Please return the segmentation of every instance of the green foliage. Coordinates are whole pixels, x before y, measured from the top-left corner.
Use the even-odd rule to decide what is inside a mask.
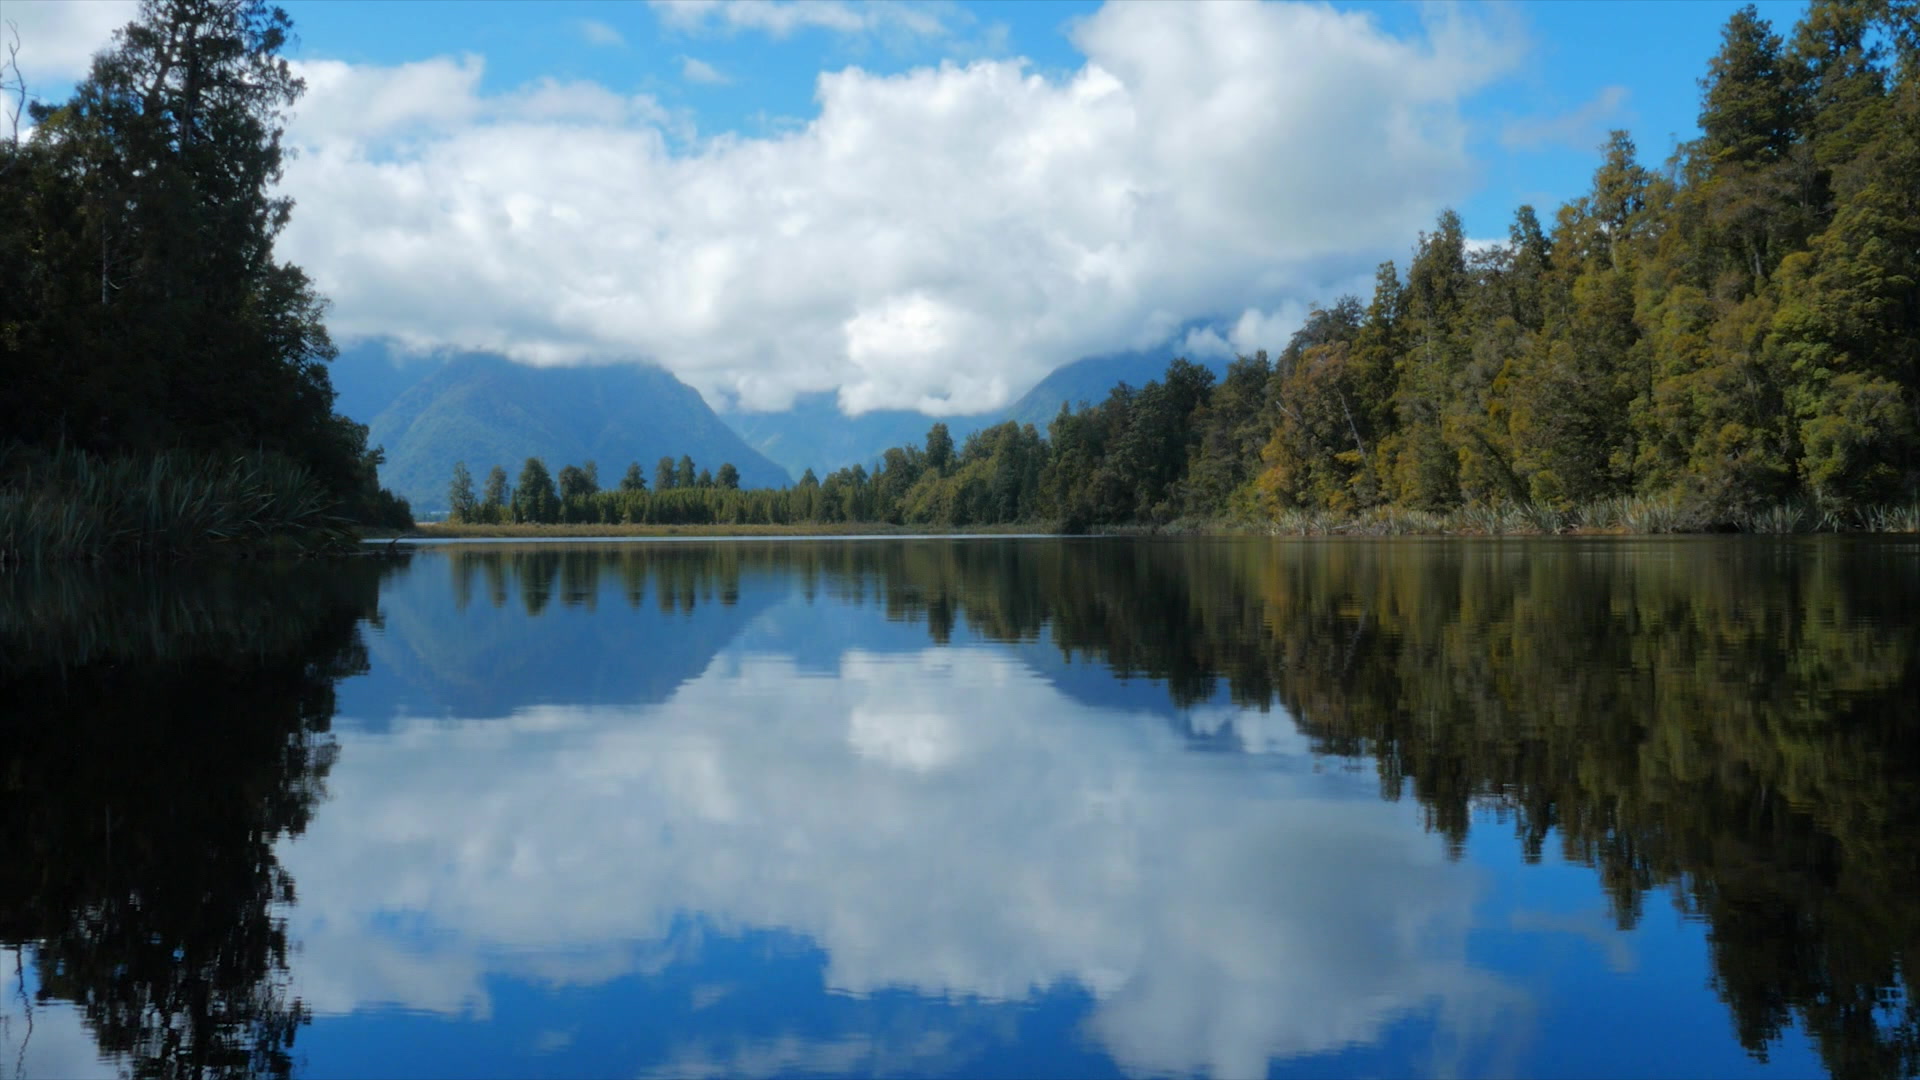
[[[376,477],[381,452],[367,449],[365,429],[334,414],[326,364],[336,355],[322,321],[325,303],[300,268],[275,260],[272,245],[291,217],[292,201],[272,192],[282,173],[282,117],[305,89],[282,55],[292,27],[284,12],[258,0],[147,0],[63,104],[34,103],[31,142],[0,144],[0,204],[8,207],[0,237],[10,257],[0,261],[0,292],[10,299],[0,326],[0,363],[8,389],[0,398],[0,432],[31,447],[76,449],[112,459],[185,451],[205,455],[274,454],[301,464],[343,514],[367,522],[411,522],[403,502],[381,494]]]
[[[339,548],[352,543],[347,521],[336,514],[337,502],[304,464],[271,452],[231,456],[175,451],[149,456],[102,457],[71,449],[46,452],[18,446],[0,453],[0,561],[32,564],[113,558],[175,558],[215,550],[263,550],[285,540],[314,549]]]
[[[630,464],[622,478],[619,487],[620,491],[641,491],[646,490],[647,486],[641,467],[637,461]]]
[[[449,519],[456,522],[471,522],[477,520],[479,504],[474,492],[471,476],[464,461],[456,463],[449,487],[448,501],[450,510]]]
[[[544,463],[537,458],[529,457],[525,461],[515,484],[510,506],[513,521],[523,523],[553,523],[559,521],[561,503],[555,484]]]

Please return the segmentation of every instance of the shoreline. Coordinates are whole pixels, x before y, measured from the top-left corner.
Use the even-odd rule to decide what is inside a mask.
[[[1155,525],[1131,524],[1079,531],[1063,531],[1056,522],[998,524],[975,526],[910,526],[881,522],[661,525],[542,524],[454,525],[427,523],[406,531],[365,530],[360,533],[362,544],[485,541],[697,540],[706,539],[943,539],[992,538],[1014,539],[1123,537],[1128,538],[1224,538],[1263,537],[1278,539],[1571,539],[1766,536],[1914,536],[1914,529],[1844,529],[1822,528],[1776,529],[1635,529],[1621,524],[1608,527],[1576,525],[1552,530],[1524,527],[1511,528],[1433,527],[1431,523],[1364,521],[1320,522],[1281,521],[1267,522],[1179,520]]]

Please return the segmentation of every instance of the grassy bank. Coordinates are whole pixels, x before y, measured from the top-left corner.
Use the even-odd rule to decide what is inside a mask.
[[[233,456],[180,452],[141,457],[101,458],[72,450],[34,451],[17,448],[0,453],[0,566],[119,559],[169,559],[213,551],[248,553],[344,549],[354,539],[345,521],[334,514],[335,501],[306,468],[276,454],[254,453]]]
[[[1777,534],[1843,533],[1920,533],[1920,504],[1828,513],[1806,503],[1789,503],[1737,515],[1715,515],[1672,500],[1622,498],[1564,510],[1534,504],[1462,508],[1443,513],[1382,507],[1346,516],[1321,511],[1285,510],[1271,519],[1185,517],[1164,523],[1096,526],[1087,531],[1100,534],[1146,536],[1263,535],[1288,536],[1440,536],[1653,535],[1727,533]],[[962,526],[902,525],[884,522],[836,522],[832,523],[641,525],[599,524],[422,524],[406,536],[430,539],[500,538],[513,539],[664,537],[916,536],[921,535],[1063,533],[1058,522],[1005,523]]]
[[[1243,528],[1275,535],[1311,536],[1334,535],[1379,536],[1420,535],[1488,536],[1565,535],[1647,535],[1737,533],[1780,535],[1822,533],[1920,533],[1920,503],[1839,511],[1825,510],[1809,502],[1791,502],[1735,513],[1719,513],[1672,498],[1613,498],[1567,509],[1534,504],[1513,504],[1496,507],[1466,507],[1444,512],[1381,508],[1348,517],[1310,510],[1285,510],[1269,522]]]
[[[653,537],[702,537],[901,536],[982,534],[1005,535],[1056,531],[1051,525],[1043,523],[952,526],[900,525],[884,522],[836,522],[828,523],[758,524],[692,524],[684,525],[630,524],[476,524],[422,523],[406,535],[426,539],[514,538],[518,539]]]

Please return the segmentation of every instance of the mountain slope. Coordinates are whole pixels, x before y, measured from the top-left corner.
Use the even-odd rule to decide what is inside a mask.
[[[751,445],[797,477],[809,467],[822,477],[839,468],[855,464],[870,465],[888,448],[907,444],[922,445],[930,427],[937,422],[945,422],[956,441],[995,420],[994,414],[933,417],[911,410],[877,410],[852,418],[839,413],[836,394],[830,391],[798,396],[791,410],[775,413],[739,413],[726,415],[725,421]]]
[[[1137,388],[1164,376],[1168,364],[1183,354],[1173,342],[1158,347],[1083,358],[1056,369],[1030,391],[1005,409],[986,413],[936,417],[905,410],[881,410],[850,418],[840,414],[832,391],[800,396],[791,410],[778,413],[736,413],[723,418],[748,443],[796,476],[809,467],[819,476],[851,464],[871,465],[891,446],[922,445],[933,422],[945,422],[957,444],[970,433],[1008,420],[1032,424],[1044,435],[1063,402],[1077,408],[1082,401],[1096,404],[1104,400],[1115,384],[1124,381]],[[1226,370],[1224,359],[1196,360],[1219,376]]]
[[[994,419],[994,423],[1010,420],[1022,424],[1031,423],[1044,435],[1064,403],[1077,410],[1082,402],[1097,404],[1105,400],[1115,385],[1123,381],[1136,388],[1163,377],[1169,364],[1183,354],[1173,344],[1159,347],[1083,358],[1058,368]],[[1217,378],[1225,372],[1226,362],[1216,359],[1188,358],[1212,370]]]
[[[369,424],[409,389],[443,364],[447,357],[438,354],[408,355],[385,339],[359,339],[342,345],[336,359],[330,364],[330,379],[336,393],[334,410],[361,424]]]
[[[381,482],[410,500],[418,511],[443,509],[454,463],[465,460],[478,488],[490,466],[500,464],[514,480],[527,456],[543,458],[551,473],[566,465],[596,461],[603,486],[615,485],[629,462],[639,461],[651,482],[654,463],[662,456],[691,455],[699,467],[714,469],[729,461],[740,471],[742,486],[785,486],[790,479],[782,469],[750,447],[714,415],[698,392],[657,367],[626,364],[589,367],[530,367],[491,354],[460,354],[444,360],[372,419],[370,439],[387,451]]]

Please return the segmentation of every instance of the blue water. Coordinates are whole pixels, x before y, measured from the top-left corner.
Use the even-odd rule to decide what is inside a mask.
[[[1752,957],[1715,958],[1713,921],[1689,888],[1738,889],[1738,874],[1698,859],[1640,882],[1629,919],[1596,860],[1551,826],[1531,858],[1514,823],[1521,790],[1482,780],[1452,835],[1422,789],[1498,750],[1443,736],[1410,757],[1459,759],[1396,783],[1382,780],[1383,744],[1326,722],[1392,669],[1408,680],[1386,698],[1381,724],[1463,723],[1419,695],[1484,679],[1471,716],[1538,707],[1491,689],[1528,676],[1517,658],[1542,636],[1476,622],[1455,566],[1345,580],[1349,556],[1276,553],[1262,542],[1137,550],[1144,541],[991,540],[832,543],[822,557],[666,549],[422,549],[388,567],[355,630],[365,661],[334,684],[327,764],[309,820],[272,838],[270,854],[293,888],[270,908],[289,944],[275,979],[304,1012],[289,1053],[294,1076],[1815,1076],[1830,1068],[1791,1006],[1758,1048],[1742,1044],[1724,975]],[[113,1074],[142,1054],[101,1053],[83,1012],[54,992],[38,942],[15,935],[0,1024],[0,1076]],[[1651,586],[1636,562],[1670,554],[1598,555],[1611,568],[1602,600],[1645,603],[1643,654],[1688,624],[1690,572]],[[1382,600],[1410,572],[1420,596],[1438,573],[1459,606],[1425,626],[1421,606]],[[1684,739],[1653,714],[1622,755],[1627,776]],[[1825,675],[1874,701],[1909,686],[1910,656],[1889,676]],[[1907,630],[1858,611],[1851,643],[1906,648]],[[1704,688],[1650,682],[1697,703],[1739,681],[1724,648]],[[1748,620],[1800,620],[1804,591],[1757,599]],[[1912,1031],[1897,978],[1874,1038]],[[1600,690],[1574,681],[1548,697],[1568,710],[1600,709]],[[1465,634],[1489,671],[1474,672],[1447,644]],[[1525,557],[1577,576],[1580,558],[1537,552]],[[1740,855],[1793,868],[1784,834],[1780,849]],[[1608,836],[1655,845],[1625,821]],[[1355,627],[1393,658],[1355,646]]]

